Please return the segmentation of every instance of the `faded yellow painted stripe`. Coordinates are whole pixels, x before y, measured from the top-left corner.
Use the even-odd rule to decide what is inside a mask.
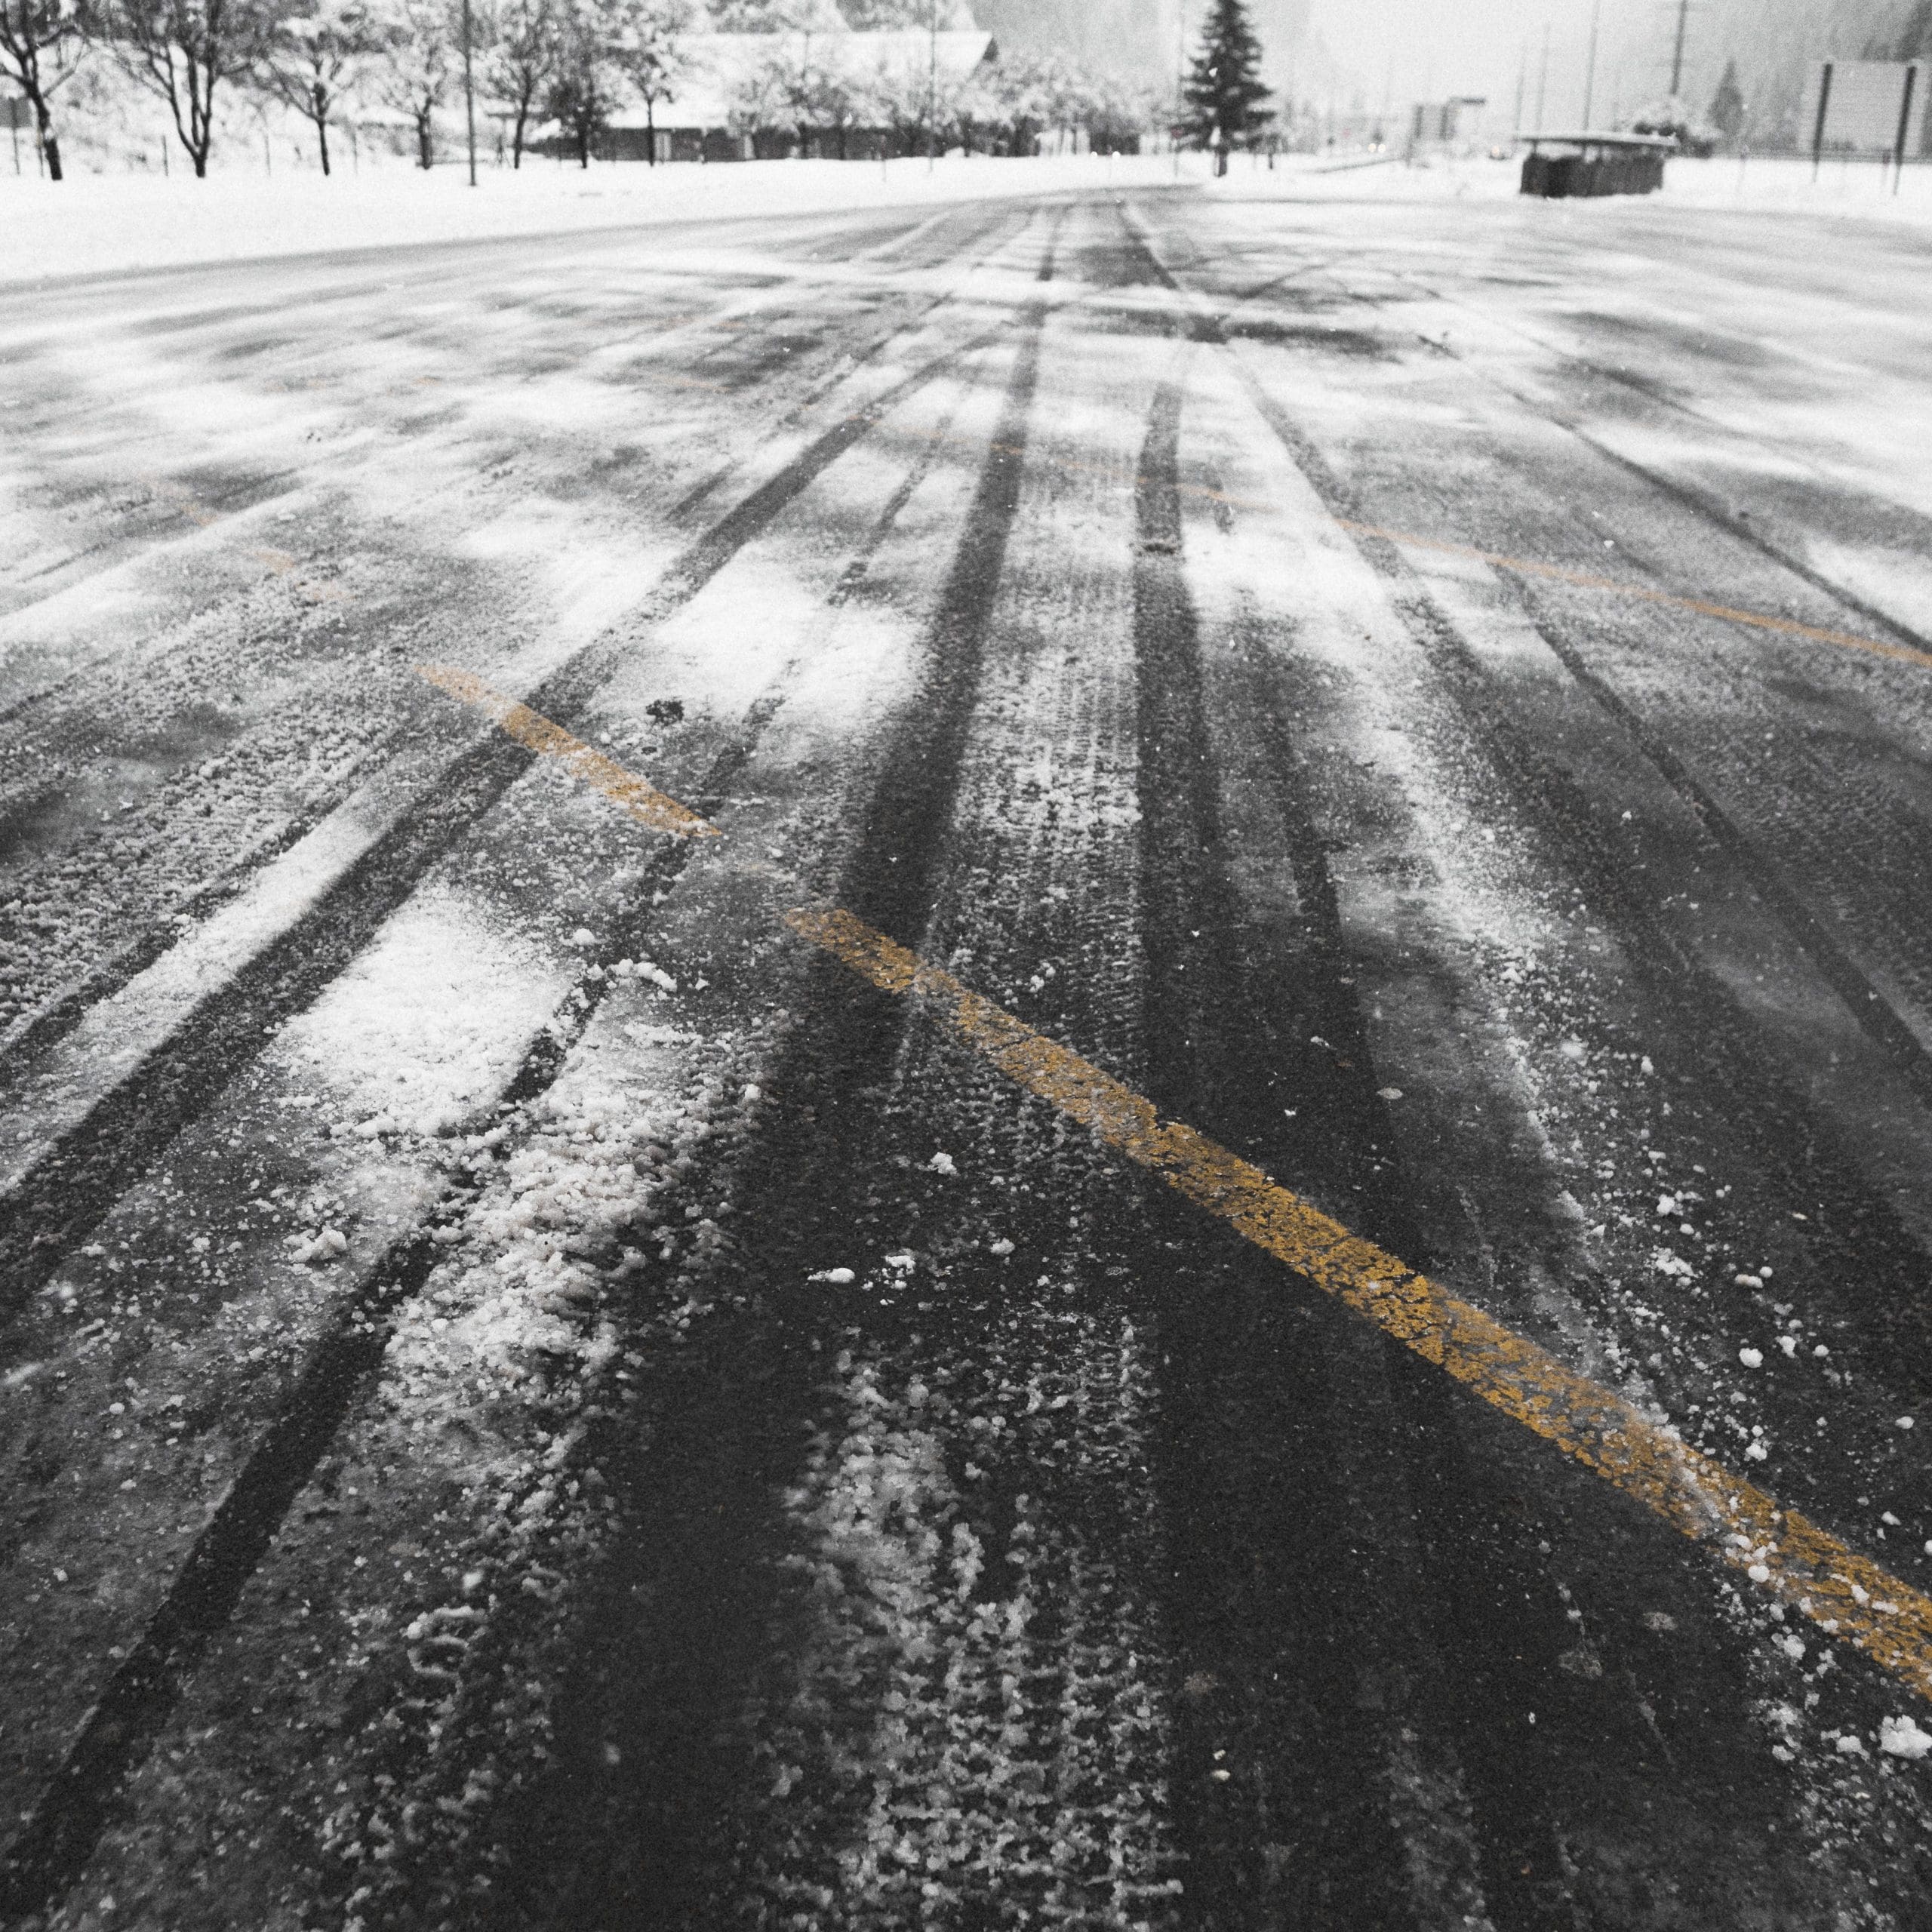
[[[486,713],[508,734],[540,754],[558,758],[580,780],[599,792],[651,829],[692,837],[720,837],[719,829],[526,706],[495,691],[472,673],[446,666],[417,666],[419,675]]]
[[[1897,661],[1932,669],[1932,653],[1767,614],[1741,610],[1725,605],[1463,544],[1337,518],[1338,526],[1354,534],[1378,538],[1404,546],[1465,557],[1520,574],[1687,610],[1741,625],[1836,645]]]
[[[1402,546],[1463,557],[1528,576],[1695,613],[1736,624],[1847,648],[1894,661],[1932,669],[1932,654],[1910,647],[1761,612],[1463,544],[1337,517],[1336,526],[1355,534],[1381,539]],[[1030,459],[1067,472],[1094,475],[1128,487],[1141,487],[1147,480],[1131,468],[1032,451]],[[1271,516],[1284,513],[1279,503],[1226,492],[1202,484],[1183,480],[1177,487],[1181,495]],[[906,439],[1000,454],[1021,454],[969,434],[895,427],[890,432]]]
[[[845,912],[796,909],[786,916],[792,928],[887,992],[918,998],[935,1020],[1022,1087],[1088,1128],[1319,1288],[1340,1300],[1491,1404],[1657,1514],[1681,1534],[1711,1546],[1727,1565],[1837,1637],[1853,1642],[1921,1696],[1932,1698],[1932,1601],[1817,1525],[1679,1439],[1674,1431],[1343,1226],[1248,1163],[1181,1123],[1161,1121],[1147,1100]]]

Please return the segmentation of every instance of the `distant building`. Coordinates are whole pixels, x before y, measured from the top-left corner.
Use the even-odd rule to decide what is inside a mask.
[[[1413,109],[1410,134],[1411,149],[1458,148],[1472,142],[1477,136],[1481,112],[1486,105],[1486,97],[1457,97],[1441,103],[1417,103]]]
[[[998,54],[993,35],[984,31],[918,31],[722,33],[691,35],[684,44],[683,72],[663,100],[626,108],[612,116],[595,152],[602,158],[715,162],[780,158],[871,158],[921,152],[936,91],[941,128],[948,125],[948,105]]]

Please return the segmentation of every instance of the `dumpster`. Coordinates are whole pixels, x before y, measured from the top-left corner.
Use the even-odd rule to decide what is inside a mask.
[[[1550,198],[1648,193],[1662,186],[1665,157],[1677,150],[1677,143],[1668,137],[1632,134],[1585,133],[1542,134],[1526,137],[1529,150],[1523,163],[1519,190],[1524,194]]]

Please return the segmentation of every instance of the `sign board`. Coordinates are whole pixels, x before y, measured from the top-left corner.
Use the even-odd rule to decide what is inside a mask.
[[[1815,63],[1808,78],[1799,125],[1801,140],[1815,153],[1921,155],[1927,151],[1927,77],[1922,63],[1830,60]]]

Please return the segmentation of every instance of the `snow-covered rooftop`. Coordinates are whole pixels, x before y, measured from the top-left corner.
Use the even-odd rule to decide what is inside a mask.
[[[882,83],[901,89],[924,88],[934,68],[941,90],[962,82],[997,52],[992,34],[982,31],[861,31],[847,29],[770,33],[714,33],[691,35],[684,42],[683,75],[672,82],[669,99],[657,103],[651,118],[659,129],[724,128],[749,100],[811,79],[841,82],[856,89]],[[611,125],[620,128],[643,128],[648,118],[641,106],[614,114]]]

